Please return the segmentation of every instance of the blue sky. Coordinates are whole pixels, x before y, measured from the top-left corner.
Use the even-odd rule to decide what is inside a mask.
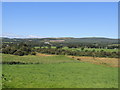
[[[19,3],[11,2],[4,2],[2,7],[3,23],[3,35],[10,37],[10,36],[15,37],[27,37],[25,36],[32,37],[103,37],[114,38],[118,38],[118,9],[117,2],[70,2],[30,2],[17,2]]]

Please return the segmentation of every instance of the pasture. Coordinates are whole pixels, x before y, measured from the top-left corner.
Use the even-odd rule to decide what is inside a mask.
[[[84,48],[84,50],[81,50],[81,48],[72,48],[64,47],[63,49],[71,50],[74,51],[78,50],[79,51],[85,51],[86,50],[91,51],[95,50],[96,51],[101,51],[102,50],[108,52],[118,52],[118,49],[108,49],[100,48],[102,49],[96,48]]]
[[[100,51],[103,50],[101,51],[112,52],[118,52],[118,49],[109,49],[105,48],[107,49],[103,48],[84,48],[84,50],[81,50],[81,48],[73,48],[63,47],[62,49],[75,51],[77,50],[78,51],[87,51],[85,50],[91,51],[95,50],[96,51]],[[53,48],[57,48],[54,46],[50,47]],[[39,47],[35,47],[36,49],[39,48],[41,48]],[[47,47],[41,47],[42,48],[49,48]]]
[[[111,67],[103,65],[99,65],[88,62],[82,62],[78,60],[71,58],[67,56],[57,55],[50,55],[46,56],[44,55],[38,54],[35,56],[30,55],[26,56],[21,56],[9,55],[3,54],[3,60],[2,62],[4,63],[2,67],[3,72],[2,73],[3,77],[2,78],[3,88],[117,88],[118,86],[118,68],[116,67]]]

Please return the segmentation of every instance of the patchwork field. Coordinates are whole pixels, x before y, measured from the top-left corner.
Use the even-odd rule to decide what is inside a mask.
[[[2,70],[3,68],[2,76],[3,88],[117,88],[118,86],[118,68],[116,67],[112,67],[104,65],[100,65],[89,62],[85,62],[66,56],[52,55],[54,56],[48,55],[38,54],[35,56],[30,55],[26,56],[21,56],[9,55],[3,54],[3,63]]]

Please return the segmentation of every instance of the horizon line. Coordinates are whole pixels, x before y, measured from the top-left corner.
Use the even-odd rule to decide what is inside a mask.
[[[100,36],[102,37],[98,36],[99,37],[95,36],[97,37],[90,36],[92,37],[88,36],[89,37],[85,36],[87,37],[12,37],[0,36],[0,38],[4,38],[15,39],[38,39],[51,38],[102,38],[115,39],[119,39],[119,37],[117,38],[108,37],[104,37]]]

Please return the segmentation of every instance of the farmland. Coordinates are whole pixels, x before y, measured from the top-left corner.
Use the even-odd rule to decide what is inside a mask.
[[[97,48],[84,48],[83,52],[84,51],[87,51],[85,50],[91,51],[95,50],[96,51],[101,51],[102,50],[108,52],[118,52],[118,49],[109,49],[101,48],[103,49]],[[79,51],[82,51],[81,48],[73,48],[64,47],[62,48],[66,50],[77,51],[75,50]],[[40,47],[43,48],[49,48],[47,47]],[[53,47],[50,48],[57,48],[53,46]],[[41,48],[39,47],[34,47],[37,48]]]
[[[3,78],[3,88],[117,88],[118,86],[118,68],[104,65],[99,65],[88,62],[84,62],[77,60],[74,58],[70,58],[69,56],[59,55],[50,55],[38,54],[34,56],[32,55],[18,56],[6,54],[3,54],[3,62],[5,62],[3,65],[3,74],[2,72]],[[13,63],[9,63],[11,62],[15,62]],[[15,63],[16,62],[20,62],[19,63]]]
[[[30,39],[15,39],[3,38],[2,48],[0,48],[0,52],[2,53],[2,65],[2,87],[5,88],[117,88],[118,86],[118,69],[120,66],[118,66],[118,48],[117,39],[97,38],[56,38]]]
[[[50,89],[55,90],[64,88],[74,90],[74,88],[82,90],[86,89],[103,90],[112,89],[116,90],[119,89],[118,70],[120,67],[118,58],[119,60],[120,37],[118,37],[118,17],[118,8],[119,6],[117,0],[114,2],[104,1],[106,2],[100,1],[95,2],[85,1],[86,2],[68,0],[64,1],[54,1],[45,0],[47,1],[31,0],[27,0],[24,2],[20,0],[5,0],[1,1],[1,13],[2,11],[1,19],[2,23],[1,28],[0,41],[1,39],[0,50],[0,54],[1,58],[0,65],[1,73],[0,71],[1,78],[0,85],[0,89],[4,90],[8,89],[12,90],[16,89],[20,90],[29,89]]]

